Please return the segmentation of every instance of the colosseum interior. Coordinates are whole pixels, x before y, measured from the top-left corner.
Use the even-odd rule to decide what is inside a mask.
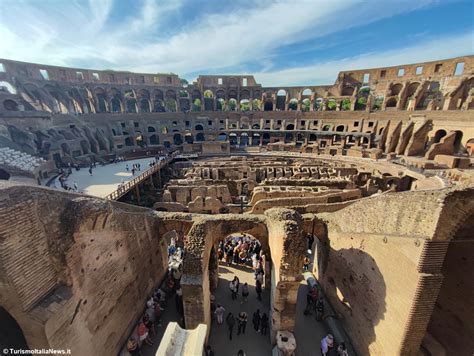
[[[470,355],[474,349],[474,168],[474,55],[431,62],[340,72],[333,85],[300,87],[262,87],[253,76],[204,75],[187,85],[175,74],[148,74],[58,67],[0,59],[0,345],[35,348],[71,349],[77,355],[128,355],[125,345],[135,331],[151,293],[168,277],[169,233],[184,241],[181,279],[183,318],[179,325],[187,330],[206,327],[200,347],[212,339],[217,326],[211,310],[221,268],[216,256],[221,241],[234,234],[246,234],[258,240],[266,256],[264,291],[268,297],[269,347],[276,344],[279,331],[294,333],[297,350],[307,339],[302,337],[297,309],[299,291],[307,282],[303,274],[303,260],[309,255],[311,272],[317,280],[328,306],[319,327],[333,333],[338,343],[342,334],[353,355]],[[64,190],[66,175],[95,170],[90,186],[103,171],[123,160],[131,165],[138,160],[152,161],[134,177],[121,182],[101,194]],[[313,251],[307,251],[307,236],[315,236]]]

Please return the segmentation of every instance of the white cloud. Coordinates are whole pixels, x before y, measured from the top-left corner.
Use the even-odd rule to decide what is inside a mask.
[[[208,14],[194,20],[166,38],[166,28],[162,28],[161,19],[172,19],[178,10],[186,11],[185,0],[143,0],[142,6],[136,15],[126,14],[120,19],[114,18],[114,25],[109,22],[115,0],[89,0],[88,4],[74,0],[50,3],[37,1],[30,3],[19,0],[10,6],[8,13],[0,16],[0,57],[49,64],[72,66],[76,63],[85,63],[89,68],[127,70],[142,72],[163,72],[170,71],[183,75],[210,69],[223,71],[255,60],[264,65],[265,70],[255,76],[266,85],[311,82],[333,83],[338,71],[359,64],[366,67],[409,62],[409,58],[448,57],[449,53],[460,52],[450,45],[441,44],[432,50],[437,56],[429,57],[429,53],[418,52],[418,56],[405,51],[406,56],[401,56],[395,51],[363,56],[279,71],[271,71],[274,53],[282,46],[309,39],[321,38],[328,34],[417,9],[432,4],[432,0],[400,0],[395,7],[391,1],[375,0],[332,1],[320,0],[280,1],[256,1],[253,5],[244,0],[245,6],[224,14]]]
[[[321,84],[333,84],[337,77],[339,71],[383,67],[429,61],[473,54],[474,50],[473,42],[474,38],[474,32],[469,32],[456,36],[450,36],[440,37],[423,43],[378,53],[369,53],[355,57],[346,58],[339,60],[331,61],[276,71],[254,73],[256,80],[264,86],[273,86]]]

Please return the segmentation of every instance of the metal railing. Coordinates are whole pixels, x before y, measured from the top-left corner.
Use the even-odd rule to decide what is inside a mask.
[[[117,200],[126,194],[131,190],[137,185],[141,183],[147,179],[155,173],[170,163],[174,159],[177,154],[178,153],[174,152],[169,155],[162,160],[159,161],[154,165],[133,179],[122,184],[114,191],[105,197],[105,199],[113,200]]]

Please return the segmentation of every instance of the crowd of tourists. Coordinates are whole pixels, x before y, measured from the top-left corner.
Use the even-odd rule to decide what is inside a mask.
[[[177,241],[172,237],[168,250],[168,271],[166,277],[159,287],[154,290],[145,304],[144,311],[137,325],[127,343],[127,349],[132,356],[137,356],[141,355],[141,349],[144,345],[153,346],[153,337],[157,335],[156,328],[161,326],[161,316],[167,305],[173,298],[179,317],[179,324],[184,328],[184,313],[182,289],[180,284],[182,273],[182,263],[184,255],[184,249],[177,245]]]

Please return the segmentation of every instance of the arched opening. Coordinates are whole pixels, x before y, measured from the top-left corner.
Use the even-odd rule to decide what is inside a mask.
[[[157,135],[151,135],[149,138],[150,145],[158,145],[159,143],[159,139]]]
[[[288,105],[288,109],[292,111],[296,111],[298,108],[298,100],[294,98],[292,99],[291,99]]]
[[[436,340],[439,347],[444,349],[442,353],[431,350],[431,354],[459,355],[471,353],[474,348],[474,326],[472,322],[472,315],[474,315],[474,279],[471,274],[474,269],[474,234],[474,215],[472,212],[455,233],[454,237],[450,240],[441,270],[443,278],[442,282],[427,329],[427,335]],[[422,347],[427,348],[426,343]]]
[[[247,133],[242,133],[240,136],[240,146],[248,146],[249,142],[249,138]]]
[[[4,100],[3,105],[5,110],[10,111],[18,111],[18,105],[15,101],[8,99],[6,100]]]
[[[194,142],[194,138],[192,134],[188,133],[186,134],[185,135],[185,142],[189,144],[192,144]]]
[[[322,108],[323,98],[317,98],[314,102],[314,110],[317,111],[321,109]]]
[[[262,144],[265,145],[269,143],[270,141],[270,134],[268,133],[264,133],[262,137]]]
[[[112,111],[113,113],[117,113],[122,112],[121,103],[121,101],[119,97],[118,96],[114,96],[111,100],[111,105]]]
[[[26,350],[29,349],[24,336],[23,332],[18,324],[14,318],[2,307],[0,307],[0,344],[2,349],[10,349],[10,348],[19,350],[20,349]]]
[[[214,109],[214,95],[212,91],[211,90],[207,90],[205,91],[204,92],[204,110],[207,111],[213,111]]]
[[[295,126],[294,128],[294,124],[288,124],[285,129],[288,130],[294,130]]]
[[[252,146],[258,146],[260,143],[260,137],[261,137],[259,133],[253,133],[252,136]]]
[[[301,111],[306,112],[310,111],[311,106],[311,102],[310,99],[306,98],[302,100],[301,109]]]
[[[217,137],[217,141],[225,141],[227,140],[227,136],[226,134],[221,132]]]
[[[257,99],[253,99],[252,104],[252,110],[255,111],[261,111],[261,100],[256,98]]]
[[[234,146],[237,145],[237,135],[234,133],[230,133],[229,136],[229,141],[230,145]]]
[[[216,101],[216,110],[219,111],[224,111],[225,109],[225,100],[222,98],[218,98]]]
[[[242,112],[246,112],[250,111],[250,101],[247,99],[242,99],[240,102],[240,108]]]
[[[370,92],[370,88],[367,86],[365,86],[360,88],[357,97],[357,102],[356,100],[355,110],[365,110],[367,105],[368,99]]]
[[[329,99],[326,104],[326,107],[328,111],[332,111],[336,110],[337,106],[337,103],[335,99]]]
[[[276,109],[279,110],[284,111],[285,109],[287,92],[285,90],[281,89],[279,90],[278,90],[277,94]]]
[[[205,141],[205,137],[203,133],[198,133],[196,136],[196,141],[201,142]]]
[[[125,145],[128,146],[132,146],[134,145],[133,140],[131,137],[127,137],[126,139],[125,137]]]
[[[229,98],[228,105],[228,110],[231,111],[236,111],[238,108],[238,104],[236,99],[232,98],[230,100]]]
[[[441,129],[442,130],[437,130],[435,133],[434,140],[433,138],[433,143],[439,143],[443,137],[444,137],[448,134],[447,133],[445,130]]]
[[[198,124],[196,125],[195,126],[195,130],[198,131],[203,131],[204,129],[202,124]]]
[[[463,151],[462,142],[463,133],[462,131],[456,130],[455,133],[454,148],[454,152],[457,153],[463,153],[460,151]]]
[[[395,84],[391,86],[391,94],[392,96],[396,96],[399,95],[402,89],[402,84],[398,84],[400,83],[396,84]]]
[[[327,125],[329,124],[325,125],[324,125],[322,129],[322,131],[329,131],[331,129],[331,125]]]
[[[0,168],[0,180],[6,180],[10,179],[11,175],[5,170]]]
[[[310,142],[315,142],[317,140],[317,136],[314,134],[310,134],[308,140]]]
[[[155,99],[154,104],[154,112],[163,112],[167,111],[165,109],[164,101],[161,99]]]
[[[393,97],[392,97],[387,100],[386,105],[387,108],[391,108],[396,107],[397,103],[397,98]]]
[[[156,129],[153,127],[152,126],[148,126],[147,131],[150,132],[156,132]]]
[[[142,98],[140,101],[140,112],[150,112],[150,104],[148,99],[146,98]]]
[[[127,113],[136,113],[137,111],[137,104],[136,99],[132,98],[134,99],[128,99],[126,102],[126,109]]]
[[[173,137],[173,141],[175,145],[182,145],[183,141],[182,135],[180,134],[175,134]]]
[[[344,132],[345,130],[345,126],[343,125],[339,125],[336,127],[336,131],[339,132]]]
[[[265,102],[264,107],[264,111],[272,111],[273,109],[273,101],[270,99],[266,99]]]
[[[171,143],[168,141],[164,141],[163,146],[166,148],[171,148]]]
[[[294,135],[291,133],[286,133],[285,135],[284,142],[287,143],[292,143],[294,139]]]

